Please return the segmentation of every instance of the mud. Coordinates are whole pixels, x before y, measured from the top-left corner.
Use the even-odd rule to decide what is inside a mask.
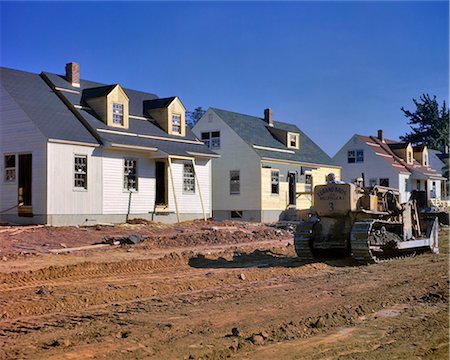
[[[73,252],[55,255],[36,251],[24,254],[4,242],[11,240],[4,237],[0,245],[7,261],[0,261],[0,359],[9,359],[300,359],[448,359],[448,230],[440,232],[441,255],[426,254],[407,259],[360,267],[350,259],[332,260],[308,264],[300,262],[295,256],[290,233],[260,225],[193,222],[184,227],[147,224],[132,224],[121,227],[82,230],[74,228],[36,228],[16,235],[12,242],[42,247],[32,234],[49,243],[48,248],[59,248],[60,238],[49,240],[56,233],[64,237],[65,246],[78,246],[95,242],[105,236],[125,236],[131,232],[151,235],[151,239],[140,244]]]

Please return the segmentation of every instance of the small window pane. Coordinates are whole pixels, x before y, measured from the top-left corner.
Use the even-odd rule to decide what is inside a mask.
[[[380,186],[390,187],[389,186],[389,178],[380,178]]]
[[[377,179],[370,179],[369,182],[369,186],[372,187],[377,185]]]
[[[181,115],[177,114],[173,114],[172,117],[172,132],[175,133],[181,133]]]
[[[363,150],[357,150],[356,153],[356,162],[364,162],[364,154]]]
[[[194,168],[192,164],[190,164],[186,163],[185,165],[184,163],[183,182],[183,192],[186,193],[195,193],[195,177]]]
[[[75,155],[74,160],[74,187],[77,188],[83,189],[87,189],[87,156],[83,155]]]
[[[238,170],[234,170],[230,171],[230,194],[240,194],[240,171]]]
[[[4,159],[5,167],[5,181],[7,182],[11,182],[15,181],[16,177],[15,159],[15,155],[5,155]]]
[[[113,103],[113,124],[122,125],[123,125],[123,104],[117,103]]]
[[[279,194],[279,171],[271,171],[271,193],[274,194]]]
[[[132,190],[136,191],[138,190],[137,181],[137,161],[133,159],[124,159],[124,179],[123,186],[125,190]]]
[[[219,131],[215,131],[211,133],[211,147],[212,149],[216,149],[220,148],[220,133]]]

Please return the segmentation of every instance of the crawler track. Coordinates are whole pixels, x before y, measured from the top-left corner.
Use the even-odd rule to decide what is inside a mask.
[[[314,256],[311,250],[310,240],[312,232],[312,229],[315,223],[313,222],[305,222],[297,226],[294,238],[294,244],[296,253],[300,260],[305,261],[314,261]]]

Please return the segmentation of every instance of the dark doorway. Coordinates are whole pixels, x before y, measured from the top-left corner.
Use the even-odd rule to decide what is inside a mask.
[[[32,216],[31,206],[32,206],[32,154],[19,154],[18,175],[18,193],[19,211],[19,215],[24,216]]]
[[[166,164],[165,162],[157,161],[155,164],[155,169],[156,191],[156,205],[165,205],[167,204],[166,187]]]
[[[292,172],[290,172],[288,173],[289,193],[289,205],[296,205],[296,173]]]

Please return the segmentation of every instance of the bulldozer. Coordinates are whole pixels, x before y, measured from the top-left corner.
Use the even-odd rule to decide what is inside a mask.
[[[398,189],[381,186],[364,187],[354,183],[329,183],[324,185],[318,185],[314,187],[313,203],[313,211],[307,219],[297,225],[294,239],[295,251],[301,260],[308,261],[329,256],[336,257],[352,256],[357,262],[369,264],[381,262],[396,258],[410,256],[418,253],[427,252],[438,253],[438,220],[420,220],[415,199],[402,204],[399,202],[400,196]]]

